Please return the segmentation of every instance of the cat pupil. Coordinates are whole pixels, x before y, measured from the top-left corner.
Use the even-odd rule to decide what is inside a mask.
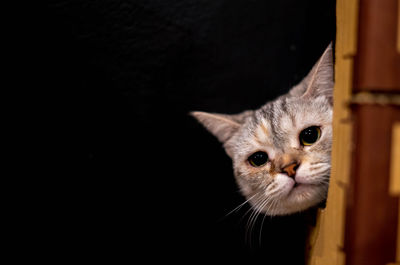
[[[268,160],[268,156],[265,152],[259,151],[251,155],[248,159],[251,165],[255,167],[258,167],[264,165]]]
[[[320,129],[318,126],[312,126],[305,129],[301,132],[299,137],[300,139],[301,144],[305,146],[310,145],[314,143],[319,139],[321,130]]]

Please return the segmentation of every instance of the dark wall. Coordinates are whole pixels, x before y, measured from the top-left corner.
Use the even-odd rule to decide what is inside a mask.
[[[63,110],[59,117],[69,134],[67,150],[72,151],[71,158],[86,168],[74,172],[65,184],[68,190],[57,208],[61,212],[59,220],[62,229],[55,229],[54,238],[61,239],[63,244],[54,246],[59,259],[74,259],[82,254],[85,260],[110,260],[127,259],[132,262],[144,257],[149,261],[154,259],[191,264],[195,261],[260,261],[264,264],[302,264],[304,232],[301,227],[304,221],[302,216],[265,218],[261,233],[261,216],[251,234],[248,230],[248,206],[226,217],[227,213],[244,201],[234,181],[231,163],[218,141],[188,115],[191,110],[234,113],[250,108],[255,109],[277,96],[284,93],[306,74],[335,35],[335,2],[312,0],[245,0],[130,0],[105,0],[101,1],[53,1],[48,5],[50,17],[48,21],[49,30],[46,39],[46,75],[52,90],[52,101]],[[245,238],[250,233],[253,239]]]

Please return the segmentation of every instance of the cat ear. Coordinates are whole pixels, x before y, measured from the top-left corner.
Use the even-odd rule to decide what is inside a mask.
[[[189,114],[194,117],[209,131],[215,136],[217,137],[220,142],[224,143],[231,138],[234,133],[239,129],[244,122],[247,117],[251,115],[254,111],[246,111],[238,114],[232,115],[212,113],[202,112],[196,111]]]
[[[323,96],[327,97],[330,103],[333,103],[334,72],[333,59],[332,42],[326,49],[323,54],[305,78],[296,86],[289,92],[293,96],[300,96],[304,98]]]

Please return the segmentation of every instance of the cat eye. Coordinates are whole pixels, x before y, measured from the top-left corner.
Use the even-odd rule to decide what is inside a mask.
[[[260,151],[257,152],[251,155],[248,159],[249,163],[254,167],[259,167],[263,165],[268,161],[268,157],[267,153]]]
[[[303,146],[309,146],[316,142],[320,137],[321,133],[321,131],[320,127],[316,126],[312,126],[307,128],[302,131],[301,132],[299,136],[300,142]]]

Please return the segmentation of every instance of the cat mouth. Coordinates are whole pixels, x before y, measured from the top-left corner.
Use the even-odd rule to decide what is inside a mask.
[[[295,179],[290,179],[287,183],[284,194],[285,194],[286,199],[290,201],[306,201],[316,196],[322,192],[321,190],[324,186],[319,183],[306,183],[293,180]]]
[[[290,196],[294,191],[298,191],[299,189],[303,189],[307,187],[308,186],[310,185],[308,184],[304,184],[296,182],[295,183],[289,193]]]
[[[303,183],[295,181],[288,195],[290,195],[294,192],[298,192],[305,191],[308,189],[317,187],[318,185],[319,184],[307,183]]]
[[[317,184],[307,183],[305,183],[295,182],[293,186],[293,190],[294,189],[298,187],[305,186],[317,186]]]
[[[307,186],[318,186],[318,184],[308,183],[295,182],[293,186],[293,190],[295,188]]]

